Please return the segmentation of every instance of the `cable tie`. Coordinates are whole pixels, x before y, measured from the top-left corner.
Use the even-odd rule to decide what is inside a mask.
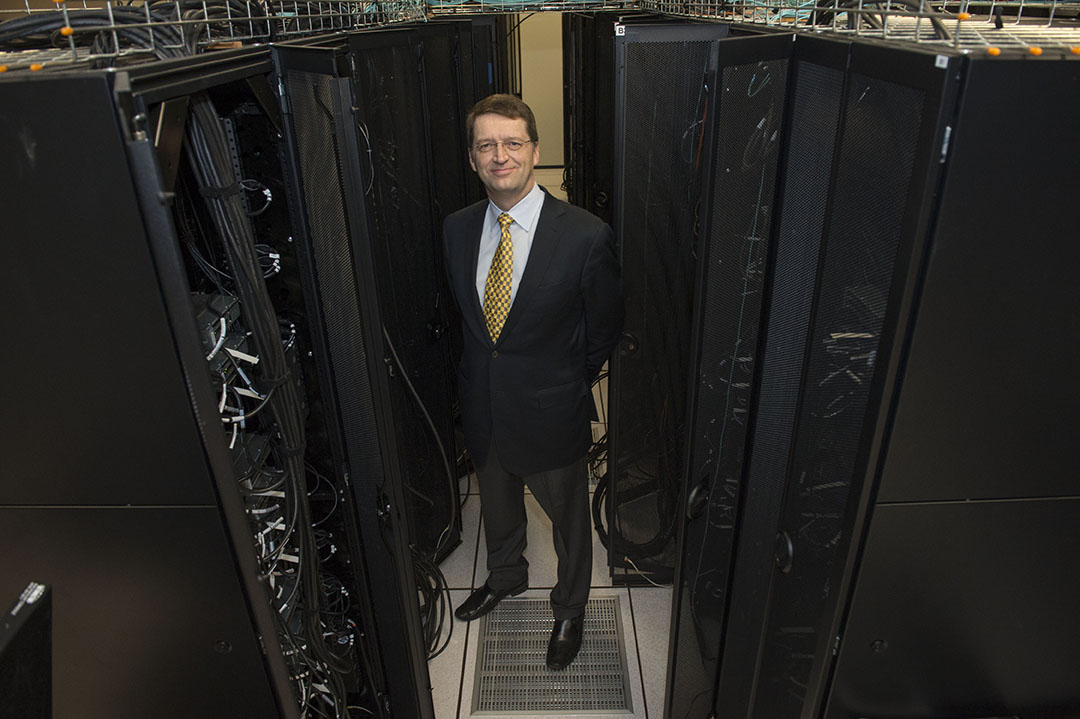
[[[232,348],[226,348],[225,351],[234,358],[240,360],[245,361],[253,365],[259,364],[259,357],[248,354]]]
[[[221,199],[232,195],[236,195],[240,193],[241,189],[238,183],[235,182],[229,185],[218,187],[206,187],[200,188],[200,194],[209,199]]]
[[[214,346],[211,351],[206,357],[206,361],[210,361],[217,354],[226,341],[227,335],[227,326],[226,319],[223,315],[220,319],[220,336],[215,340],[212,329],[208,328],[210,334],[211,340],[215,342]]]
[[[293,447],[279,446],[277,449],[278,454],[285,458],[302,457],[305,451],[305,447]]]
[[[254,399],[263,400],[265,397],[261,395],[256,392],[240,387],[233,387],[234,391],[238,394]]]

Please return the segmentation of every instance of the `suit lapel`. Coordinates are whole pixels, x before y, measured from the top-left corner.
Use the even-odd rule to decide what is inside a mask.
[[[476,290],[477,266],[479,255],[479,249],[488,202],[478,203],[477,209],[469,219],[464,233],[467,240],[467,250],[465,258],[465,266],[461,276],[467,280],[466,285],[463,289],[464,296],[468,297],[468,309],[479,321],[481,325],[486,325],[483,316],[482,306]],[[466,308],[462,308],[464,312]]]
[[[548,267],[551,260],[555,255],[561,239],[559,228],[564,211],[563,204],[545,192],[545,197],[533,236],[532,243],[524,273],[509,314],[500,334],[500,340],[510,333],[518,318],[524,313]]]

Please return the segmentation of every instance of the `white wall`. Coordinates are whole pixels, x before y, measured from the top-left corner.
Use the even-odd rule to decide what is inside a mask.
[[[524,20],[519,27],[521,35],[522,98],[533,110],[536,117],[540,142],[540,165],[562,166],[564,162],[563,153],[563,126],[562,21],[561,14],[556,12],[539,12]]]

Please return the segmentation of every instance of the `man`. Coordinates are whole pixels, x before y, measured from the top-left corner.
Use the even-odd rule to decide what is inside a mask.
[[[466,445],[476,466],[487,547],[488,579],[454,613],[466,622],[490,612],[501,599],[527,590],[526,525],[523,490],[526,483],[552,522],[558,566],[557,584],[549,594],[555,620],[547,654],[547,667],[558,670],[571,664],[581,645],[583,615],[591,580],[592,542],[585,456],[591,443],[590,418],[596,415],[590,387],[620,335],[623,313],[618,264],[611,228],[593,215],[550,196],[535,182],[534,167],[539,158],[538,137],[532,109],[513,95],[497,94],[478,102],[466,119],[470,164],[486,188],[488,199],[448,216],[444,229],[446,263],[452,290],[462,315],[464,344],[458,379]]]

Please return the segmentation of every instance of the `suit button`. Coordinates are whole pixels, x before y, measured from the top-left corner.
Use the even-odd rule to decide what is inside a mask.
[[[496,358],[498,357],[498,351],[492,351],[491,357]]]

